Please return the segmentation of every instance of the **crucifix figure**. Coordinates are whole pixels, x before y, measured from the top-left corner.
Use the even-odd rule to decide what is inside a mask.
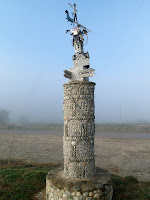
[[[70,29],[72,30],[66,30],[66,34],[68,31],[72,37],[72,40],[75,52],[75,55],[73,55],[73,59],[74,67],[69,69],[69,71],[67,70],[64,71],[64,75],[65,77],[70,79],[70,81],[89,81],[89,77],[95,76],[94,75],[94,69],[90,68],[89,59],[89,53],[87,52],[85,53],[83,48],[84,44],[84,38],[85,34],[87,36],[90,31],[90,30],[76,21],[74,20],[77,20],[77,15],[76,4],[74,3],[73,5],[69,4],[74,10],[74,19],[72,19],[69,15],[69,13],[67,9],[65,12],[67,16],[66,18],[68,22],[70,22],[73,27],[75,27]]]
[[[77,21],[77,13],[76,4],[74,2],[74,5],[72,5],[69,3],[68,3],[74,10],[74,22]]]

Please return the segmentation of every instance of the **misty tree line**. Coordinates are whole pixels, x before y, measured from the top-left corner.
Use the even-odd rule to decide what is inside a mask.
[[[7,125],[9,121],[9,112],[8,111],[3,109],[4,110],[0,110],[0,125]]]

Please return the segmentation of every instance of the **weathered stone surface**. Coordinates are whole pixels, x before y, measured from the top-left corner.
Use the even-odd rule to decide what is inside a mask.
[[[73,197],[74,196],[70,195],[69,194],[68,199],[73,199]]]
[[[60,192],[58,192],[58,198],[62,198],[62,193]]]
[[[83,195],[86,199],[88,196],[88,192],[84,192]]]
[[[72,196],[76,196],[74,195],[77,193],[73,192],[71,194]]]
[[[89,192],[89,197],[92,197],[94,194],[94,192]]]
[[[77,179],[84,179],[91,178],[95,172],[95,166],[94,143],[95,125],[94,108],[94,93],[95,83],[91,82],[81,81],[83,82],[78,81],[74,82],[70,82],[64,85],[64,101],[63,105],[64,113],[64,135],[63,139],[64,143],[63,147],[64,157],[64,171],[66,176]]]
[[[47,200],[55,200],[66,199],[66,200],[70,199],[83,200],[87,199],[90,200],[94,199],[103,200],[111,200],[112,198],[113,190],[108,173],[103,170],[99,168],[96,168],[96,172],[91,179],[82,179],[84,180],[76,179],[78,180],[67,178],[65,175],[63,171],[52,171],[47,175],[46,184],[46,196]],[[103,184],[99,185],[101,181],[101,178],[106,180],[107,181]]]
[[[97,184],[96,188],[99,189],[103,188],[103,184]]]
[[[86,200],[92,200],[92,197],[87,197]]]
[[[75,200],[79,200],[79,197],[74,197]]]
[[[85,200],[86,199],[83,195],[78,199],[81,200]]]
[[[87,70],[92,69],[90,68],[87,69],[87,66],[90,67],[89,59],[89,55],[88,53],[84,53],[83,50],[79,52],[81,53],[74,52],[78,53],[73,56],[73,61],[74,67],[69,69],[69,72],[71,72],[71,75],[65,78],[69,78],[72,81],[88,81],[90,76],[94,76],[94,73],[86,73]],[[82,71],[87,74],[81,74]],[[69,75],[68,73],[67,75]]]
[[[81,189],[79,185],[75,185],[73,188],[74,191],[80,191]]]
[[[81,195],[80,191],[79,193],[78,191],[76,194],[77,197],[80,197]]]
[[[100,197],[99,193],[97,193],[94,195],[94,199],[98,199]]]

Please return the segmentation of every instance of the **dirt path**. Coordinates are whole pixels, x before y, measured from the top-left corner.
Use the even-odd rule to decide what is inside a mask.
[[[96,165],[109,171],[120,175],[125,176],[132,175],[138,178],[139,180],[150,181],[150,139],[133,139],[121,138],[123,139],[115,138],[103,138],[99,136],[95,136],[95,151]],[[29,162],[46,163],[63,163],[63,151],[62,147],[63,143],[62,139],[62,135],[56,135],[42,134],[44,135],[36,134],[20,134],[15,132],[13,133],[0,133],[0,159],[24,159]]]

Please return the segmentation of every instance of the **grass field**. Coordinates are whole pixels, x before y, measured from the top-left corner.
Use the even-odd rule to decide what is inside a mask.
[[[38,192],[45,187],[45,182],[46,176],[48,172],[49,171],[55,167],[57,167],[57,165],[51,165],[31,164],[27,164],[21,161],[13,161],[9,162],[2,160],[0,162],[0,200],[31,200],[33,199],[33,195]]]
[[[50,170],[55,168],[59,166],[55,165],[27,164],[21,161],[14,161],[8,162],[4,160],[0,160],[0,200],[33,200],[33,198],[34,194],[38,192],[42,189],[45,188],[45,179],[47,174]],[[113,186],[114,190],[113,200],[150,200],[150,183],[139,182],[133,177],[128,177],[122,178],[118,176],[113,176],[112,181]]]

